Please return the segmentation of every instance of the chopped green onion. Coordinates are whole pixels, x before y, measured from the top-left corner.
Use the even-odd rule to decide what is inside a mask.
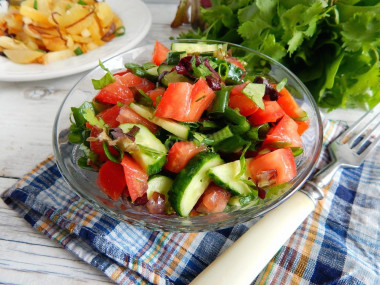
[[[86,5],[88,4],[83,1],[83,0],[79,0],[77,3],[80,5]]]
[[[124,152],[120,150],[116,147],[114,148],[119,152],[120,156],[119,158],[115,158],[110,152],[108,148],[108,144],[105,140],[103,143],[103,149],[106,155],[109,160],[116,163],[120,163],[121,162],[124,155]]]
[[[227,107],[226,106],[225,111],[223,114],[226,119],[232,123],[237,124],[237,125],[242,124],[245,122],[246,122],[246,117],[245,117],[238,112],[229,107]]]
[[[36,0],[34,0],[33,4],[33,8],[36,10],[38,10],[38,1]]]
[[[285,86],[287,83],[287,78],[283,78],[277,85],[276,83],[276,88],[275,86],[276,91],[280,92]]]
[[[117,106],[122,107],[125,105],[121,102],[119,100],[117,103]]]
[[[250,128],[250,130],[245,134],[250,140],[255,141],[262,141],[265,137],[265,136],[270,129],[270,125],[268,123],[264,123],[264,124]]]
[[[299,147],[292,147],[290,148],[294,157],[295,157],[303,153],[303,148]]]
[[[124,35],[125,33],[125,27],[123,26],[118,27],[115,31],[115,33],[114,33],[116,37],[119,37]]]
[[[238,125],[230,125],[230,127],[231,131],[235,134],[241,134],[245,133],[250,130],[250,125],[248,121],[244,121],[244,122]]]
[[[91,170],[93,170],[91,166],[88,165],[88,157],[84,156],[77,159],[79,160],[77,162],[78,166],[84,169]]]
[[[229,70],[229,65],[228,67],[227,63],[223,62],[220,64],[219,64],[218,68],[218,72],[222,80],[225,81],[227,79]]]
[[[228,105],[229,96],[232,88],[232,86],[227,86],[229,87],[224,87],[220,90],[215,92],[216,94],[216,98],[215,96],[214,102],[210,111],[210,113],[224,113],[226,108]]]
[[[231,153],[239,151],[248,143],[248,141],[244,139],[239,135],[235,135],[233,136],[228,138],[213,146],[215,151],[218,151],[226,153]]]
[[[82,49],[79,47],[77,47],[74,51],[74,53],[78,56],[84,53]]]
[[[152,62],[147,62],[143,64],[142,67],[146,70],[156,67],[158,66],[154,63]]]
[[[216,122],[208,120],[205,120],[201,122],[200,130],[202,131],[206,131],[213,130],[219,127],[219,126]]]
[[[240,169],[239,173],[235,176],[235,179],[239,179],[246,171],[246,163],[245,154],[247,150],[248,150],[251,145],[251,143],[248,143],[246,147],[244,148],[240,157]]]
[[[309,118],[306,112],[304,113],[307,115],[300,117],[290,117],[295,121],[305,121],[309,120]]]
[[[152,107],[153,105],[153,101],[143,90],[139,89],[138,88],[136,93],[135,91],[134,98],[135,102],[136,102],[142,105]]]
[[[242,91],[243,95],[244,94],[254,102],[260,109],[264,110],[265,108],[263,100],[263,96],[265,95],[265,88],[266,88],[265,84],[259,83],[248,83]]]
[[[213,145],[214,143],[214,141],[206,135],[198,132],[193,132],[194,143],[198,144],[196,145],[202,145],[200,144],[207,145]]]
[[[231,131],[229,126],[227,126],[222,129],[208,136],[209,139],[213,140],[213,144],[212,145],[216,144],[228,138],[233,136],[233,134]]]
[[[72,8],[70,4],[67,4],[66,9],[66,11]]]

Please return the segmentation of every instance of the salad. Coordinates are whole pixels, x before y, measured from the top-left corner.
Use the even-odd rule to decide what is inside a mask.
[[[143,64],[125,63],[125,69],[114,74],[100,62],[100,67],[106,71],[102,78],[92,79],[93,86],[98,92],[91,102],[84,102],[80,107],[72,107],[69,141],[78,145],[84,154],[76,161],[80,167],[98,171],[97,183],[100,189],[114,201],[121,199],[137,205],[144,205],[151,214],[179,215],[185,217],[221,212],[250,203],[263,203],[291,185],[291,181],[297,174],[295,157],[302,154],[303,148],[301,135],[309,126],[309,117],[285,87],[286,78],[277,83],[261,75],[249,73],[245,60],[233,56],[224,43],[172,43],[170,49],[156,40],[151,61]]]

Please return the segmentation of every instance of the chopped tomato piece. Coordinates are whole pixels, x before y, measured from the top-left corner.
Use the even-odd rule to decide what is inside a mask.
[[[286,88],[284,88],[279,92],[280,96],[277,101],[287,115],[293,118],[302,118],[307,116],[307,114],[298,104],[294,98]]]
[[[294,120],[287,115],[284,116],[277,124],[274,128],[270,130],[265,139],[262,146],[271,146],[276,148],[287,147],[302,147],[302,141],[300,136],[297,131],[298,126]]]
[[[155,44],[153,52],[152,61],[154,63],[157,65],[160,65],[167,57],[167,55],[170,50],[169,48],[168,48],[158,41],[156,41]]]
[[[155,84],[146,79],[133,74],[133,73],[128,72],[130,73],[123,74],[125,75],[119,77],[120,82],[125,86],[128,87],[135,87],[136,89],[140,89],[146,92],[155,88]]]
[[[205,79],[202,76],[193,86],[191,97],[190,109],[186,118],[185,121],[194,122],[198,121],[201,117],[203,113],[208,107],[216,96],[215,92],[209,87]]]
[[[130,73],[132,71],[128,69],[112,74],[115,76],[121,76],[127,73]]]
[[[264,100],[264,104],[265,108],[264,110],[260,109],[259,109],[252,115],[249,118],[250,123],[256,126],[259,125],[270,122],[275,122],[279,119],[283,117],[285,113],[278,103],[275,101],[268,101]]]
[[[106,161],[101,167],[99,171],[98,178],[98,184],[102,191],[106,194],[113,200],[115,201],[119,199],[126,185],[123,168],[120,164],[110,161]]]
[[[104,143],[97,140],[95,141],[90,141],[90,148],[94,153],[98,154],[98,159],[101,163],[102,162],[107,160],[107,156],[106,156],[103,148],[103,144]],[[90,137],[97,138],[99,134],[103,131],[102,129],[95,126],[92,126],[91,128]],[[119,154],[118,152],[114,147],[110,146],[108,148],[111,154],[117,157]]]
[[[103,111],[98,114],[97,117],[101,117],[107,125],[108,125],[112,128],[113,128],[117,127],[120,123],[118,122],[116,118],[118,117],[120,111],[120,107],[118,105],[114,105],[114,106]]]
[[[117,102],[120,102],[128,104],[132,102],[134,97],[132,91],[119,80],[120,76],[115,76],[116,81],[112,83],[109,84],[100,90],[100,92],[96,95],[95,100],[102,103],[115,104],[117,104]]]
[[[164,167],[169,171],[177,173],[185,167],[191,158],[201,151],[207,150],[207,147],[202,145],[198,146],[194,143],[189,141],[181,141],[173,144],[168,153],[167,158],[167,162]]]
[[[228,191],[214,184],[210,184],[200,198],[198,204],[197,202],[196,211],[200,213],[215,213],[224,211],[224,210],[231,195]]]
[[[98,94],[95,98],[97,101],[103,103],[116,104],[119,102],[127,104],[131,103],[133,101],[134,97],[132,90],[128,87],[135,87],[136,89],[140,89],[146,92],[154,88],[155,84],[146,79],[135,75],[132,73],[128,72],[120,76],[115,74],[115,82],[109,84],[100,90]]]
[[[152,99],[154,107],[155,105],[156,107],[156,103],[157,97],[158,97],[163,95],[165,91],[165,88],[163,87],[159,87],[152,90],[149,90],[146,94]]]
[[[298,127],[297,131],[300,136],[308,129],[310,124],[310,120],[300,121],[295,120],[296,124],[297,122]]]
[[[159,117],[170,118],[178,121],[187,122],[191,122],[198,121],[204,112],[215,97],[215,92],[211,89],[203,78],[201,78],[193,85],[186,82],[178,82],[169,84],[169,85],[157,107],[155,115]]]
[[[244,68],[243,64],[238,58],[234,57],[229,57],[225,58],[226,61],[231,63],[232,64],[233,64],[238,67],[244,70],[245,70],[245,66]]]
[[[293,155],[291,150],[289,149],[282,148],[259,156],[255,158],[250,162],[248,166],[251,176],[252,180],[257,184],[261,175],[266,172],[275,173],[275,185],[284,183],[289,181],[295,177],[297,173],[297,171]]]
[[[143,197],[147,190],[148,186],[147,182],[148,176],[144,170],[140,166],[130,155],[126,154],[123,157],[121,164],[123,166],[125,179],[132,202],[135,202],[139,197]]]
[[[120,112],[116,119],[120,124],[125,123],[131,123],[142,124],[148,128],[152,133],[156,133],[158,129],[157,125],[156,125],[138,114],[128,106],[124,105],[120,110]]]
[[[234,86],[231,91],[228,106],[234,109],[238,108],[240,113],[244,116],[249,116],[256,112],[259,108],[249,97],[245,95],[242,91],[246,86],[249,83],[245,83]]]
[[[192,88],[192,84],[185,82],[178,82],[174,83],[170,83],[156,109],[155,114],[156,116],[161,117],[174,119],[179,121],[183,121],[190,107],[190,101]]]
[[[280,96],[277,101],[282,108],[288,116],[289,116],[295,120],[298,126],[298,132],[301,136],[302,134],[307,129],[308,129],[310,122],[307,118],[307,114],[298,104],[295,99],[286,88],[284,88],[279,92]]]

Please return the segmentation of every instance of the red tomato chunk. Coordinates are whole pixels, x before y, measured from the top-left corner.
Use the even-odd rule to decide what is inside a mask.
[[[185,82],[170,83],[156,109],[155,115],[159,117],[168,118],[183,122],[194,122],[199,120],[204,112],[215,97],[215,92],[208,86],[206,81],[202,77],[194,84],[192,84]]]
[[[119,199],[123,191],[126,186],[126,181],[125,181],[123,168],[120,164],[110,161],[106,161],[102,166],[99,171],[97,183],[104,193],[108,195],[111,199],[115,201]]]
[[[259,156],[255,158],[250,162],[248,166],[252,179],[256,183],[258,183],[260,176],[265,172],[272,172],[274,169],[276,172],[274,185],[282,184],[289,181],[295,177],[297,173],[297,171],[294,158],[291,150],[282,148]]]
[[[281,118],[285,115],[285,113],[279,104],[275,101],[268,101],[264,100],[264,104],[265,108],[264,110],[260,109],[259,109],[251,116],[249,118],[250,123],[256,126],[262,124],[271,122],[275,122]]]
[[[139,197],[143,197],[147,190],[148,186],[147,182],[148,176],[144,170],[140,166],[129,154],[125,154],[122,160],[121,165],[123,166],[125,179],[132,202],[135,202]]]
[[[228,191],[214,184],[210,184],[200,198],[199,201],[198,205],[196,207],[196,211],[200,213],[214,213],[221,212],[224,210],[231,195]]]
[[[165,165],[166,169],[172,172],[177,173],[184,168],[191,158],[195,156],[199,152],[207,150],[207,147],[202,145],[198,146],[194,143],[189,141],[182,141],[180,142],[176,142],[170,149],[167,156],[167,162]]]
[[[266,138],[263,143],[263,146],[271,146],[276,148],[283,147],[302,147],[302,142],[301,138],[297,132],[298,126],[289,116],[285,115],[271,131],[267,134]]]

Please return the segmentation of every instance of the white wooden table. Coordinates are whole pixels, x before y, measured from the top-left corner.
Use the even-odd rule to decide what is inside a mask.
[[[52,147],[52,127],[56,113],[68,90],[82,77],[84,73],[63,78],[34,82],[0,82],[0,120],[1,124],[0,145],[0,194],[35,166],[53,152]],[[83,262],[55,242],[50,240],[34,229],[15,212],[6,206],[1,199],[0,204],[0,284],[83,284],[89,282],[93,284],[103,284],[110,283],[109,279],[100,271]],[[146,3],[152,14],[153,24],[147,36],[139,45],[154,44],[155,40],[167,41],[170,36],[175,36],[186,28],[171,30],[170,24],[174,17],[178,3],[178,0],[147,0]],[[51,94],[38,99],[34,99],[25,95],[25,90],[39,86],[54,90]]]
[[[63,78],[34,82],[0,82],[0,194],[36,165],[52,153],[52,127],[57,110],[67,92],[84,73]],[[93,284],[110,283],[109,279],[101,272],[86,264],[57,244],[30,227],[30,225],[0,201],[0,284],[83,284],[89,281]],[[175,14],[179,0],[145,0],[152,14],[153,22],[150,32],[140,45],[147,44],[153,44],[155,40],[164,41],[189,27],[184,27],[174,30],[170,29],[170,24]],[[34,99],[25,95],[25,90],[39,86],[54,90],[51,94],[38,99]],[[342,114],[338,112],[329,115],[338,119]],[[351,114],[351,119],[356,118]]]

